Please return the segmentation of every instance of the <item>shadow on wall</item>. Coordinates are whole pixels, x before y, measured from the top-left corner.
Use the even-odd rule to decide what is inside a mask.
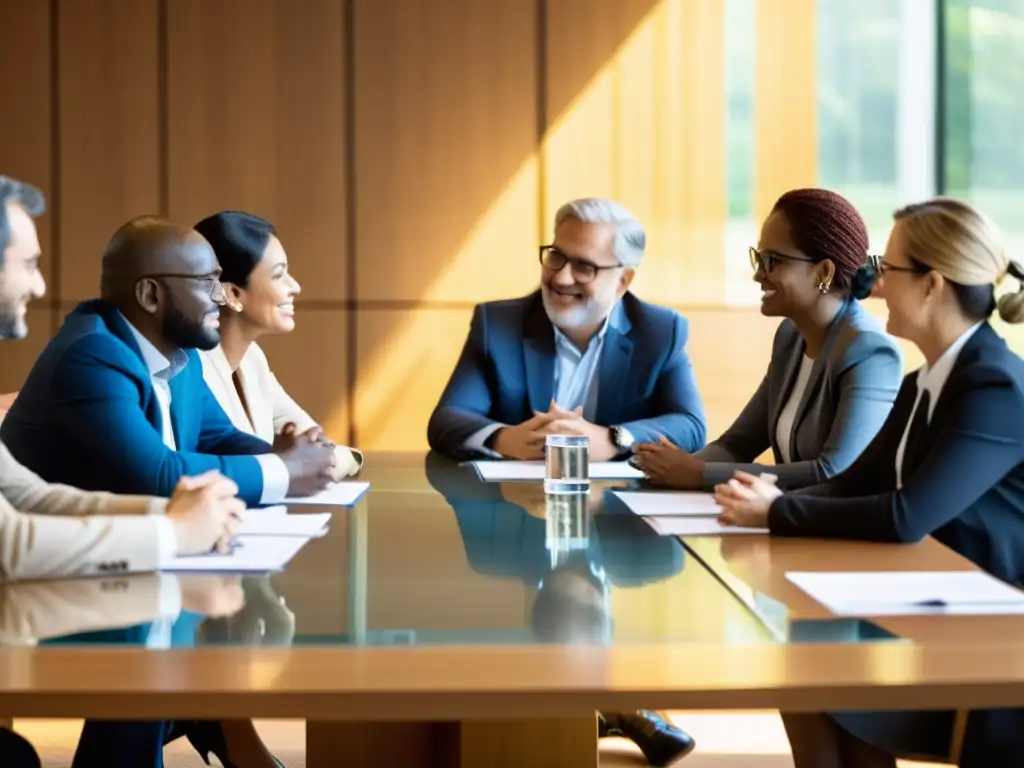
[[[458,0],[439,5],[423,0],[402,4],[402,14],[392,13],[391,2],[360,3],[356,17],[356,68],[376,73],[371,82],[357,77],[355,108],[358,183],[356,247],[358,300],[387,300],[388,308],[360,310],[357,315],[357,374],[354,418],[357,443],[369,450],[405,450],[425,447],[425,424],[462,347],[473,303],[522,295],[536,287],[539,269],[534,253],[539,239],[550,237],[550,211],[564,200],[546,200],[544,189],[574,188],[572,178],[554,185],[547,179],[540,139],[569,122],[578,133],[580,122],[567,116],[588,111],[589,95],[618,88],[610,67],[628,40],[666,0],[548,0],[545,19],[538,19],[536,0],[489,3]],[[607,135],[617,118],[604,102],[594,111],[595,129]],[[546,22],[546,47],[540,57],[538,27]],[[457,36],[459,45],[436,46],[436,39]],[[538,62],[545,62],[543,90],[538,83]],[[609,190],[589,189],[578,193],[604,194]],[[327,425],[342,425],[337,415]]]

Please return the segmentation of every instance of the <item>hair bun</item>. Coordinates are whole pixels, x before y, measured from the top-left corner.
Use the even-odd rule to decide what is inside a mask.
[[[861,265],[851,278],[850,293],[852,297],[858,300],[864,300],[870,297],[873,288],[877,280],[878,273],[876,268],[872,263]]]
[[[999,315],[1004,321],[1013,324],[1024,323],[1024,267],[1014,260],[1009,260],[1006,273],[1020,282],[1017,291],[1001,296],[997,303]]]

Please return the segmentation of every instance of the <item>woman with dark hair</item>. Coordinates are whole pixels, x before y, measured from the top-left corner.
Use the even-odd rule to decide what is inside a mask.
[[[757,248],[749,248],[753,277],[762,287],[761,314],[784,318],[776,333],[769,367],[758,389],[731,427],[718,439],[693,455],[667,442],[639,445],[632,463],[643,470],[650,484],[686,490],[710,490],[740,470],[755,474],[772,472],[779,487],[793,489],[821,482],[848,467],[877,433],[892,407],[903,371],[902,356],[894,340],[884,330],[881,323],[858,304],[858,271],[868,263],[868,234],[862,218],[849,201],[834,192],[815,188],[794,190],[782,195],[763,224]],[[771,447],[775,464],[769,468],[753,462]]]
[[[879,292],[889,309],[888,328],[893,334],[913,342],[925,357],[925,366],[905,378],[891,413],[877,436],[852,466],[827,482],[790,494],[743,471],[714,490],[724,524],[769,529],[772,535],[838,538],[893,543],[918,541],[930,535],[996,577],[1016,586],[1024,585],[1024,395],[1024,360],[1013,353],[987,320],[997,307],[1004,322],[1024,323],[1024,269],[1007,259],[994,223],[970,205],[950,198],[938,198],[898,210],[885,255],[874,268],[881,277]],[[956,713],[949,711],[783,714],[796,768],[895,768],[897,757],[948,760]],[[1021,764],[1024,747],[1024,710],[989,710],[970,713],[959,765],[963,768],[991,768]],[[1017,291],[995,299],[995,288],[1007,274],[1022,282]]]
[[[318,428],[317,424],[284,390],[272,372],[266,357],[256,342],[262,335],[288,333],[294,329],[295,298],[302,288],[289,272],[287,256],[272,224],[254,215],[235,211],[224,211],[206,218],[193,227],[212,245],[222,270],[221,280],[227,296],[227,309],[220,313],[220,346],[208,352],[201,352],[205,380],[223,409],[237,428],[284,448],[297,434]],[[356,474],[362,465],[362,453],[340,445],[335,447],[335,480]]]

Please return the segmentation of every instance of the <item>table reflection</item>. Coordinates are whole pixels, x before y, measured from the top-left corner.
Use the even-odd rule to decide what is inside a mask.
[[[546,494],[539,483],[488,483],[480,481],[473,467],[459,465],[432,454],[427,457],[426,468],[429,484],[444,496],[454,513],[468,562],[475,573],[519,580],[537,590],[529,610],[529,628],[536,640],[543,642],[610,642],[614,636],[609,586],[638,587],[678,575],[684,569],[684,550],[677,538],[661,537],[622,504],[607,485],[593,485],[589,493]]]
[[[157,573],[106,579],[80,579],[0,585],[0,645],[133,645],[156,649],[191,647],[216,641],[249,644],[290,643],[294,625],[293,618],[274,593],[268,576],[254,576]]]

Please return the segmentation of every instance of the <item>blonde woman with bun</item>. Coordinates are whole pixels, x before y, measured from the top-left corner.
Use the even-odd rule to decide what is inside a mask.
[[[823,483],[788,495],[764,480],[740,473],[714,490],[724,524],[768,528],[773,536],[829,537],[884,542],[916,542],[929,534],[1000,579],[1018,586],[1024,584],[1024,360],[1013,353],[987,320],[996,309],[1007,323],[1024,322],[1024,268],[1006,258],[996,226],[976,208],[955,199],[937,198],[898,210],[884,257],[875,260],[876,292],[888,305],[888,332],[913,342],[925,356],[925,366],[905,377],[891,413],[877,436],[848,470]],[[949,759],[955,713],[929,712],[783,714],[797,768],[895,768],[896,758]],[[974,711],[970,713],[960,768],[1019,765],[1024,751],[1024,710]],[[996,300],[996,289],[1008,275],[1021,286]]]

